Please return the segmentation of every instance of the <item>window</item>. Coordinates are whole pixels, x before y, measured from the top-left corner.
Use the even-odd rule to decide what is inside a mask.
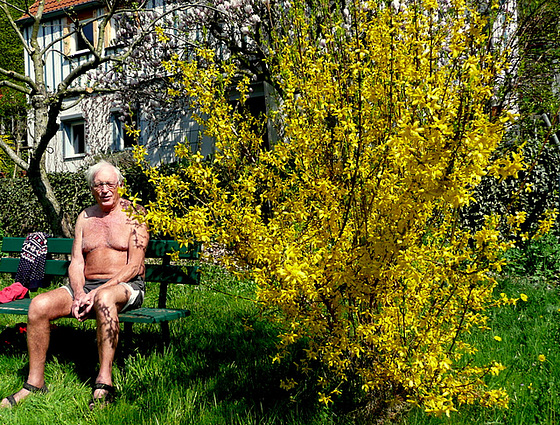
[[[112,118],[113,124],[113,132],[114,136],[113,149],[115,151],[120,151],[128,149],[138,144],[135,135],[126,129],[136,130],[139,128],[138,113],[135,111],[122,116],[119,114],[115,113]]]
[[[97,25],[95,19],[95,12],[92,10],[85,10],[72,15],[71,17],[66,18],[66,23],[64,27],[64,34],[69,36],[64,43],[65,54],[69,56],[88,52],[90,48],[89,49],[88,43],[93,46],[95,46],[97,31]]]
[[[81,121],[75,121],[63,122],[64,136],[65,140],[64,147],[64,157],[69,158],[81,156],[85,155],[86,151],[85,130],[85,122],[80,120]]]
[[[92,45],[94,44],[94,30],[93,21],[91,21],[82,25],[83,38],[76,27],[75,40],[76,52],[84,51],[89,49],[87,42]]]

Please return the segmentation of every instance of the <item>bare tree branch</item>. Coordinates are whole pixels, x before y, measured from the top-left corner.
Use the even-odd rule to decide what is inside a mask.
[[[8,87],[14,90],[24,94],[29,95],[31,91],[25,88],[10,81],[6,80],[0,80],[0,87],[5,86],[3,87]]]
[[[7,144],[6,144],[2,138],[0,138],[0,147],[10,158],[12,160],[16,163],[16,165],[25,170],[29,169],[28,168],[28,164],[20,158],[12,148]]]
[[[34,87],[35,84],[33,80],[28,77],[14,71],[3,69],[5,68],[0,68],[0,75],[4,75],[4,76],[23,83],[28,85]],[[20,86],[16,85],[11,87],[18,91],[28,94],[31,93],[29,89],[26,90]],[[1,80],[4,81],[6,80]]]

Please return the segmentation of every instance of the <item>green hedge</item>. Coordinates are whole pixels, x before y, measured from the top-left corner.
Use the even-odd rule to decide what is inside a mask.
[[[52,233],[51,228],[34,194],[27,178],[23,177],[14,179],[8,178],[0,179],[0,226],[0,236],[25,236],[29,233],[37,231]],[[95,201],[86,183],[83,172],[72,173],[71,172],[49,174],[50,181],[59,201],[74,223],[78,214],[86,207],[92,205]],[[127,185],[132,193],[137,193],[143,201],[147,202],[154,197],[154,190],[145,176],[138,167],[130,165],[125,168],[121,168]]]

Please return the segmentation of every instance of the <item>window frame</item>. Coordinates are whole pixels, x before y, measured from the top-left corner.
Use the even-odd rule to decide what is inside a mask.
[[[121,113],[116,111],[111,113],[111,119],[113,123],[113,141],[112,145],[115,152],[130,150],[136,145],[141,144],[141,137],[136,141],[126,134],[126,124],[133,124],[136,129],[140,128],[140,122],[138,109],[134,109],[132,115],[128,114],[123,121],[120,119]]]
[[[64,160],[70,159],[81,158],[85,157],[88,152],[88,147],[86,133],[86,121],[82,118],[74,118],[65,120],[62,122],[64,143],[63,145],[64,149],[63,154]],[[78,134],[76,134],[76,130],[82,127]],[[77,140],[77,136],[81,136],[81,141]]]

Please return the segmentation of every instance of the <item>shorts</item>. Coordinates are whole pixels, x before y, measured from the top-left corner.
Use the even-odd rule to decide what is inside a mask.
[[[131,294],[128,300],[122,309],[120,313],[130,310],[138,308],[141,306],[144,300],[145,290],[145,282],[141,276],[137,276],[128,282],[120,282],[119,285],[123,285],[127,287]],[[83,292],[88,293],[110,280],[111,279],[98,279],[88,280],[86,279]],[[63,286],[69,293],[74,300],[74,293],[69,283]]]

